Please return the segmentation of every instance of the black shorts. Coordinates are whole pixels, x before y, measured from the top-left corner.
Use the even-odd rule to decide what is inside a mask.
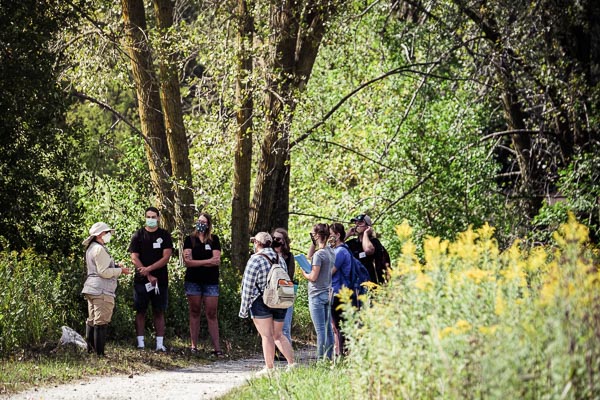
[[[146,312],[149,303],[152,302],[152,309],[155,311],[166,311],[168,304],[168,285],[161,286],[159,283],[159,294],[156,294],[155,291],[147,291],[144,283],[134,283],[134,307],[137,312]]]

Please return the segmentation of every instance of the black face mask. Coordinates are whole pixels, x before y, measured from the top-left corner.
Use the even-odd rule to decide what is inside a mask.
[[[274,239],[272,246],[274,248],[279,248],[283,246],[283,244],[280,239],[276,239],[278,238]]]
[[[196,230],[201,233],[203,233],[207,231],[208,229],[208,225],[201,223],[197,222],[195,226],[196,226]]]

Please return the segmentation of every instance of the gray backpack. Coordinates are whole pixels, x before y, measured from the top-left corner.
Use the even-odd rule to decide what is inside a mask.
[[[294,285],[285,269],[279,264],[279,255],[274,262],[267,255],[261,254],[263,256],[268,260],[271,265],[271,267],[267,276],[267,284],[262,294],[264,303],[268,308],[287,309],[293,305],[295,298],[295,294]]]

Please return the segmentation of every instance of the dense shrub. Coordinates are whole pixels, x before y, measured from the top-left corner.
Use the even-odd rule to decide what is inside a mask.
[[[79,294],[84,277],[81,262],[72,258],[55,255],[46,256],[38,254],[31,250],[25,250],[21,252],[9,251],[0,251],[0,357],[15,349],[27,346],[36,346],[51,342],[57,343],[61,325],[73,325],[84,318],[86,309]]]
[[[404,223],[396,229],[403,249],[390,283],[370,300],[370,308],[360,313],[351,312],[348,325],[353,392],[359,397],[428,399],[515,398],[537,399],[542,398],[598,398],[600,393],[600,278],[596,254],[587,247],[588,230],[572,218],[554,234],[552,246],[526,249],[517,243],[501,254],[493,237],[493,229],[486,225],[477,230],[468,229],[454,243],[429,237],[423,244],[424,261],[417,258],[410,227]]]
[[[31,250],[17,251],[0,251],[0,357],[4,357],[18,349],[47,345],[53,347],[57,344],[61,334],[60,326],[67,325],[82,333],[85,329],[85,320],[87,316],[87,303],[81,294],[86,270],[82,255],[66,257],[57,255],[43,255]],[[239,294],[241,279],[238,269],[231,267],[227,254],[223,254],[219,306],[219,318],[221,342],[225,349],[238,348],[247,344],[247,338],[255,335],[255,330],[250,320],[243,320],[238,317],[240,298]],[[169,306],[166,314],[167,342],[178,336],[186,341],[189,337],[188,306],[183,285],[185,269],[174,256],[169,265]],[[112,322],[109,326],[109,336],[115,340],[129,340],[134,343],[135,331],[134,327],[135,311],[133,307],[133,275],[120,276]],[[300,297],[296,305],[293,334],[305,338],[310,337],[313,331],[307,306],[306,285],[302,284],[299,291]],[[147,337],[151,339],[154,335],[151,310],[148,311],[146,327]],[[210,343],[205,319],[202,315],[200,339]]]

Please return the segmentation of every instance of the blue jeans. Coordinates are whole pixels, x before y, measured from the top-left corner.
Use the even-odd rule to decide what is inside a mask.
[[[333,334],[331,326],[331,307],[329,293],[325,292],[313,297],[309,295],[309,309],[313,323],[317,336],[317,358],[322,358],[325,356],[331,360],[334,343]]]
[[[287,310],[284,321],[283,330],[283,335],[287,338],[290,343],[291,345],[292,343],[291,334],[291,330],[292,318],[294,307],[292,306],[287,309]]]

